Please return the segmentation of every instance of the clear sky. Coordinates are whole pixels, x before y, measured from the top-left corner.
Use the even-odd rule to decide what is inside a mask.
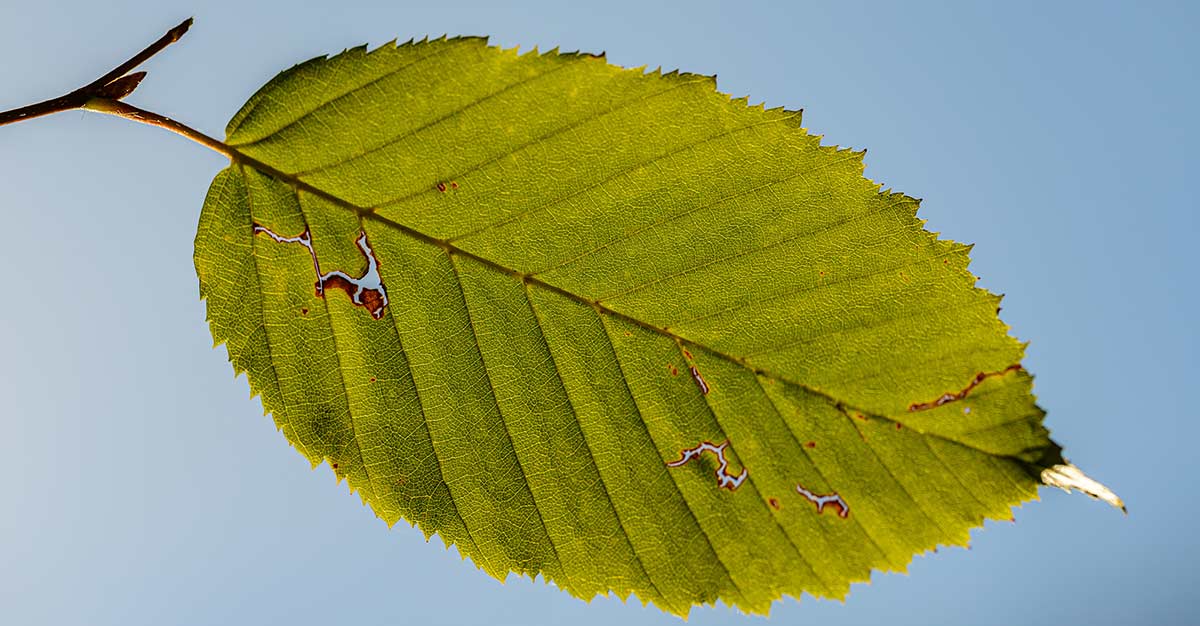
[[[854,588],[847,603],[784,600],[769,621],[784,624],[1200,624],[1197,465],[1198,410],[1186,398],[1197,382],[1197,147],[1200,143],[1200,22],[1195,3],[1011,2],[962,6],[957,3],[748,3],[551,2],[505,7],[489,2],[364,3],[228,2],[24,2],[0,0],[0,110],[52,97],[92,80],[190,14],[197,18],[191,34],[148,65],[151,74],[130,101],[218,136],[243,101],[276,72],[313,56],[427,34],[490,34],[499,45],[607,51],[610,62],[718,73],[720,90],[805,111],[805,125],[831,144],[868,148],[868,176],[919,198],[930,229],[975,244],[972,268],[992,291],[1007,293],[1001,317],[1030,345],[1025,366],[1036,375],[1039,400],[1068,457],[1126,498],[1128,518],[1090,499],[1048,491],[1007,521],[973,532],[973,547],[916,558],[908,575],[882,575]],[[602,598],[588,605],[540,582],[512,578],[504,586],[403,524],[389,531],[323,467],[315,472],[284,440],[211,342],[192,264],[192,238],[204,193],[223,158],[166,132],[99,115],[73,112],[0,129],[0,359],[0,621],[9,624],[680,624],[654,609]],[[766,623],[720,606],[693,611],[691,624]]]

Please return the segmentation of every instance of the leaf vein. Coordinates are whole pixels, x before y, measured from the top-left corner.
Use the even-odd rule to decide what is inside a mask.
[[[793,442],[810,464],[818,476],[828,489],[836,490],[794,432],[790,423],[784,417],[776,401],[762,383],[761,378],[754,376],[759,389],[768,400],[776,417],[783,423]],[[863,523],[854,515],[848,516],[862,531],[865,536],[886,561],[888,554],[871,534]],[[817,525],[828,538],[828,531],[818,523]]]
[[[457,261],[452,253],[446,252],[447,256],[454,273],[455,281],[471,331],[470,337],[483,367],[483,379],[487,382],[487,386],[498,415],[504,428],[505,434],[522,477],[523,484],[538,515],[538,519],[559,568],[565,577],[565,570],[560,556],[545,522],[545,518],[530,485],[528,477],[512,437],[504,412],[500,406],[495,387],[492,381],[488,365],[478,338],[478,331],[475,324],[474,317],[468,302]]]
[[[416,375],[404,344],[398,325],[398,318],[389,306],[388,317],[392,320],[390,325],[396,336],[398,345],[400,346],[401,356],[413,385],[413,390],[421,420],[421,425],[430,441],[430,448],[438,474],[438,479],[445,488],[452,508],[467,535],[467,539],[471,542],[475,557],[487,561],[485,554],[478,549],[478,544],[472,533],[470,526],[462,515],[450,484],[446,479],[441,455],[438,451],[434,436],[429,426],[429,422]]]
[[[911,493],[904,485],[873,445],[870,438],[863,433],[858,423],[844,411],[841,411],[843,416],[861,436],[862,441],[880,465],[905,496],[915,505],[917,510],[935,527],[939,528],[944,535],[949,536],[950,534],[924,507]]]
[[[826,593],[832,596],[829,588],[808,559],[804,555],[800,548],[778,519],[762,491],[757,487],[753,473],[746,470],[746,476],[749,480],[750,486],[758,497],[758,501],[766,511],[768,516],[799,558],[805,565],[813,576],[814,580],[820,583]],[[696,388],[695,392],[700,394],[706,408],[721,434],[720,439],[726,441],[729,448],[736,453],[734,445],[721,422],[707,395]],[[686,360],[683,345],[677,339],[676,344],[682,357]]]
[[[450,51],[451,47],[447,46],[443,49],[412,62],[398,66],[375,78],[361,85],[355,87],[322,102],[312,109],[302,114],[298,117],[258,139],[243,143],[231,143],[228,145],[244,148],[258,144],[275,136],[305,119],[310,117],[327,106],[329,106],[342,99],[389,78],[409,68],[445,54]],[[252,108],[241,121],[244,122],[253,112]],[[333,59],[326,59],[327,63]],[[235,133],[237,129],[233,129]]]
[[[291,174],[298,178],[309,176],[343,166],[393,145],[407,138],[413,137],[433,127],[456,118],[460,114],[485,102],[503,95],[514,89],[524,86],[569,67],[569,64],[562,64],[550,70],[536,74],[508,84],[502,88],[475,99],[463,106],[414,128],[391,137],[378,145],[366,149],[337,161]]]
[[[530,276],[542,274],[569,266],[587,257],[613,246],[626,242],[643,233],[684,218],[695,213],[714,207],[739,198],[759,193],[777,185],[785,183],[798,178],[802,178],[814,172],[831,167],[854,158],[854,157],[825,163],[819,166],[799,171],[784,177],[766,182],[760,185],[722,196],[713,201],[701,204],[681,212],[668,215],[665,219],[628,231],[620,236],[605,243],[585,251],[560,263],[530,272]]]
[[[326,313],[325,318],[329,328],[329,338],[333,346],[334,361],[345,402],[346,413],[349,418],[350,436],[359,464],[363,469],[366,479],[366,486],[367,496],[374,501],[376,491],[371,475],[362,452],[361,444],[358,440],[358,430],[355,413],[350,400],[350,390],[347,384],[343,367],[341,351],[338,347],[337,332],[333,322],[333,312],[329,304],[329,298],[322,296],[321,300]],[[298,190],[293,189],[297,206],[305,223],[305,230],[311,234],[311,228]]]
[[[260,300],[258,308],[260,322],[267,345],[268,361],[274,374],[274,380],[279,402],[284,415],[288,413],[286,397],[280,384],[280,375],[278,367],[275,362],[277,352],[271,339],[270,326],[267,322],[265,310]],[[239,165],[238,171],[243,180],[246,202],[246,210],[251,222],[246,229],[245,232],[250,234],[250,253],[255,270],[255,280],[262,292],[262,271],[259,263],[259,259],[254,249],[255,243],[252,227],[253,221],[253,203],[248,180],[243,166]],[[305,456],[309,456],[309,450],[297,437],[296,440]]]
[[[614,356],[614,360],[621,374],[622,381],[638,416],[637,422],[643,426],[643,430],[655,449],[659,449],[650,431],[636,398],[628,384],[628,379],[606,320],[601,312],[597,311],[606,338]],[[710,536],[704,528],[695,512],[684,496],[675,478],[671,473],[667,472],[676,493],[683,502],[713,555],[714,560],[721,566],[726,578],[740,595],[745,595],[733,578],[728,567],[717,551]]]
[[[539,144],[546,140],[632,105],[675,90],[700,81],[685,81],[668,89],[650,94],[633,100],[623,101],[621,105],[599,113],[594,114],[535,138],[453,174],[449,178],[456,179],[481,170],[505,158],[512,156],[525,149]],[[421,185],[420,191],[411,192],[382,202],[364,210],[376,212],[382,209],[402,203],[424,194],[431,193],[430,189],[435,189],[437,181],[431,181]],[[455,235],[455,239],[462,239],[469,234]]]
[[[532,208],[514,214],[468,234],[473,234],[495,229],[517,221],[533,214],[542,212],[558,206],[565,202],[588,193],[606,185],[635,171],[696,148],[701,145],[734,135],[739,132],[779,122],[777,120],[769,120],[742,126],[691,142],[632,165],[616,172],[596,182]],[[464,238],[460,236],[448,239],[447,242],[452,243]]]
[[[538,329],[542,342],[550,357],[550,362],[556,374],[560,388],[565,397],[573,415],[593,466],[601,482],[601,490],[605,495],[620,529],[631,552],[654,592],[662,598],[666,598],[656,584],[645,565],[644,561],[634,544],[617,508],[600,468],[598,460],[579,419],[578,413],[567,391],[566,384],[559,369],[542,324],[541,317],[529,293],[529,283],[523,280],[523,292]]]
[[[698,265],[681,270],[614,293],[606,294],[599,299],[603,301],[614,301],[657,284],[695,272],[720,263],[733,260],[792,243],[798,242],[879,214],[893,207],[885,206],[825,225],[815,229],[795,234],[763,246],[741,251],[713,259]],[[687,321],[694,321],[707,316],[701,316]]]

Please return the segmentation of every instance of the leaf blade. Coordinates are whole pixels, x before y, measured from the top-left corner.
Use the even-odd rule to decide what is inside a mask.
[[[1015,367],[1024,351],[994,314],[998,299],[974,287],[965,248],[924,231],[913,200],[863,179],[861,154],[825,147],[799,127],[798,113],[749,107],[715,93],[710,77],[622,70],[593,57],[494,50],[475,40],[440,40],[314,60],[267,84],[230,123],[232,150],[275,170],[278,182],[238,164],[245,197],[229,191],[234,174],[218,176],[202,217],[202,234],[218,225],[232,232],[197,236],[197,265],[214,330],[292,442],[316,464],[326,457],[388,524],[404,518],[442,536],[494,576],[540,573],[577,596],[634,593],[675,613],[718,599],[760,613],[782,594],[841,597],[874,568],[902,570],[915,552],[968,540],[967,530],[1034,495],[1040,470],[1065,462],[1042,425],[1027,373]],[[252,342],[245,311],[221,303],[247,301],[246,250],[255,260],[266,342]],[[376,321],[352,298],[375,260],[387,303]],[[707,453],[671,468],[682,452],[705,440],[748,479],[727,491],[719,488],[723,469]],[[309,233],[309,249],[256,235],[255,223],[280,234]],[[328,271],[343,272],[345,292],[320,287]],[[439,72],[449,62],[451,78],[414,81],[411,72]]]

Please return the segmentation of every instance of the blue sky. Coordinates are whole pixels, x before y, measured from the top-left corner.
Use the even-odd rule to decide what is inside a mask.
[[[1200,546],[1192,529],[1199,508],[1194,448],[1200,422],[1185,394],[1197,381],[1195,149],[1200,139],[1199,11],[1188,3],[744,3],[460,3],[342,2],[315,9],[284,2],[0,2],[0,110],[58,95],[92,80],[189,14],[198,21],[184,41],[153,60],[133,102],[218,136],[240,104],[273,74],[311,56],[429,34],[489,34],[499,45],[607,51],[610,62],[719,74],[719,89],[776,106],[805,109],[805,126],[829,143],[867,149],[868,177],[924,200],[920,214],[943,236],[975,243],[972,268],[992,291],[1005,293],[1002,317],[1029,346],[1027,360],[1050,427],[1070,458],[1123,496],[1131,509],[1128,518],[1086,498],[1043,490],[1043,499],[1018,510],[1015,523],[990,524],[974,533],[973,547],[916,558],[908,575],[882,575],[854,589],[847,603],[784,600],[775,606],[770,622],[838,624],[1186,624],[1200,621],[1193,597]],[[205,624],[209,623],[372,624],[679,624],[655,609],[604,598],[586,604],[542,583],[514,578],[502,585],[403,524],[389,531],[323,468],[314,472],[285,442],[210,341],[192,267],[192,241],[201,201],[223,158],[165,132],[94,114],[73,112],[0,129],[0,264],[9,280],[0,297],[0,456],[0,615],[11,624]],[[695,610],[691,624],[764,623],[721,606]]]

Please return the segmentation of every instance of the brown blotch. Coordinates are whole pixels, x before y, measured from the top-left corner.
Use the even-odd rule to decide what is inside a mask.
[[[667,365],[669,373],[673,376],[677,376],[678,374],[678,370],[674,364],[669,364]]]
[[[901,423],[897,422],[895,424],[895,428],[897,431],[902,430],[903,426]]]
[[[838,517],[844,519],[849,516],[849,509],[842,501],[838,500],[836,501],[828,501],[825,505],[818,508],[818,513],[822,513],[825,506],[831,507]]]
[[[446,183],[442,182],[438,182],[436,185],[437,190],[440,192],[445,193],[447,189]]]
[[[815,441],[808,441],[804,444],[805,448],[811,449],[814,449],[817,445]]]
[[[371,377],[370,380],[371,383],[375,383],[377,381],[376,377]]]
[[[331,463],[332,470],[333,469],[338,469],[339,465],[338,463],[334,462],[335,463]]]
[[[307,308],[301,308],[301,314],[303,315],[307,315],[309,311]]]
[[[692,353],[685,348],[684,347],[683,352],[683,353],[686,359],[690,361],[694,360]]]
[[[459,187],[458,183],[454,181],[451,181],[450,186],[453,189],[457,190]]]
[[[330,288],[343,290],[349,296],[352,298],[357,288],[353,283],[339,275],[334,274],[329,276],[324,279],[323,283],[318,282],[318,285],[323,285],[326,289]]]
[[[956,392],[949,392],[942,395],[933,401],[914,403],[908,407],[908,411],[913,412],[939,407],[947,403],[963,399],[968,395],[979,385],[989,378],[1003,376],[1011,372],[1024,370],[1020,363],[1009,366],[1002,370],[990,372],[980,372],[962,389]]]
[[[382,293],[378,290],[364,290],[361,296],[362,305],[367,311],[372,312],[372,316],[376,319],[381,318],[385,302]]]
[[[781,505],[778,499],[772,497],[767,500],[770,506],[777,511],[781,509]]]
[[[366,309],[376,319],[381,319],[385,303],[383,294],[379,290],[371,289],[364,289],[359,297],[362,302],[354,303],[354,297],[359,288],[356,284],[337,274],[333,274],[326,277],[323,282],[317,282],[317,296],[323,296],[330,289],[340,289],[349,297],[351,302]]]

